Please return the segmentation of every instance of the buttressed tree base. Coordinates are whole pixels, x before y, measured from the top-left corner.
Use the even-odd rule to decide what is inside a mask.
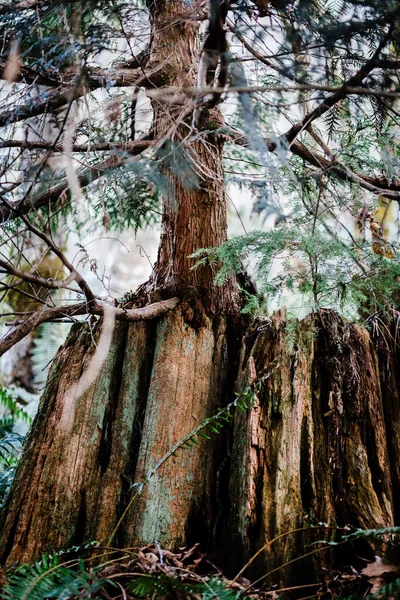
[[[134,294],[115,305],[97,299],[81,274],[52,241],[51,231],[39,225],[63,204],[75,201],[70,176],[43,191],[31,189],[17,200],[0,199],[1,218],[8,226],[15,221],[46,243],[71,275],[64,280],[46,279],[33,272],[24,276],[53,290],[77,285],[81,300],[71,308],[47,305],[18,324],[3,340],[2,352],[44,320],[91,315],[87,323],[76,322],[55,358],[10,491],[0,516],[0,564],[31,562],[45,552],[69,548],[93,540],[122,549],[157,541],[165,549],[198,543],[230,571],[238,570],[253,554],[266,545],[248,572],[264,574],[310,551],[300,570],[291,564],[275,576],[286,581],[309,581],[324,565],[350,561],[357,552],[370,559],[374,553],[368,544],[346,545],[335,555],[331,546],[311,546],[317,540],[334,540],[340,527],[381,528],[400,525],[400,421],[397,320],[381,316],[372,330],[347,322],[333,310],[321,308],[329,286],[318,287],[333,263],[324,266],[318,243],[347,253],[345,242],[324,240],[330,233],[333,208],[326,208],[325,180],[397,201],[400,182],[379,172],[362,174],[363,163],[347,165],[327,147],[318,147],[311,125],[352,98],[377,98],[378,78],[399,68],[392,54],[398,38],[398,14],[387,5],[368,3],[357,22],[354,16],[343,27],[359,23],[360,36],[370,32],[372,18],[380,19],[371,51],[340,85],[336,80],[314,81],[306,78],[304,57],[313,43],[323,38],[329,25],[315,2],[211,2],[206,8],[196,2],[147,0],[151,46],[136,60],[115,67],[111,80],[123,96],[125,88],[144,89],[151,101],[153,119],[149,135],[139,140],[92,141],[110,156],[75,173],[75,184],[84,190],[109,169],[112,175],[143,152],[157,163],[162,209],[161,241],[152,275]],[[314,310],[303,321],[288,321],[284,311],[253,322],[241,311],[248,294],[239,285],[234,272],[243,270],[237,255],[217,285],[227,239],[227,200],[224,177],[224,147],[228,142],[255,152],[262,138],[261,158],[293,152],[294,164],[282,166],[289,180],[305,178],[301,220],[293,229],[287,220],[267,239],[254,237],[240,244],[258,245],[271,255],[299,252],[309,260],[297,269],[299,287],[310,272]],[[234,66],[240,62],[233,38],[272,75],[287,78],[291,93],[317,93],[306,101],[304,117],[296,113],[286,134],[274,139],[258,134],[249,117],[245,133],[227,125],[219,109],[230,86],[243,108],[259,101],[264,88],[277,88],[266,79],[255,84],[234,77]],[[37,71],[37,85],[51,88],[46,107],[53,112],[102,86],[105,74],[88,63],[78,73],[68,64],[60,84],[55,73]],[[278,25],[294,61],[290,68],[278,52],[269,56],[254,48],[240,25],[241,19],[259,20],[263,29]],[[0,121],[4,125],[45,113],[39,94],[31,104],[10,110]],[[381,264],[387,278],[395,277],[396,261],[383,252],[374,254],[367,236],[359,250]],[[87,26],[88,15],[78,3],[64,11],[73,33]],[[16,80],[30,83],[29,53],[18,66]],[[243,408],[226,414],[227,425],[210,418],[236,400]],[[45,142],[36,142],[36,149],[46,153],[65,150],[62,138],[46,148]],[[351,259],[360,271],[367,268],[365,257],[351,249]],[[368,280],[353,274],[347,285],[366,290]],[[2,260],[2,268],[14,277],[24,277],[22,271]],[[29,6],[16,2],[17,13],[30,19]],[[201,255],[196,268],[192,254],[209,248],[218,250]],[[206,420],[211,419],[201,435],[188,435]],[[71,153],[91,150],[74,140]],[[378,233],[374,243],[386,248],[391,244]],[[336,26],[346,45],[353,34]],[[306,7],[316,17],[314,38]],[[303,224],[316,243],[304,242]],[[124,5],[125,14],[143,2]],[[334,51],[325,40],[327,61]],[[382,88],[382,98],[387,98],[392,87]],[[32,215],[44,211],[37,224]],[[348,1],[345,10],[359,10]],[[348,124],[351,114],[340,117]],[[378,70],[375,81],[367,78]]]

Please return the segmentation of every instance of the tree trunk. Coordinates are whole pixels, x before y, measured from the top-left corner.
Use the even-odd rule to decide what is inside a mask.
[[[333,537],[330,526],[341,527],[349,525],[366,529],[398,525],[398,508],[399,408],[398,386],[399,376],[396,357],[395,326],[372,339],[368,331],[356,325],[346,324],[333,311],[321,311],[320,315],[307,317],[288,335],[283,317],[278,315],[265,332],[249,338],[243,346],[238,386],[242,388],[257,377],[264,377],[264,382],[253,406],[244,414],[236,415],[235,424],[230,489],[231,528],[233,543],[238,550],[238,569],[265,543],[286,532],[292,532],[267,549],[253,564],[253,573],[268,572],[312,549],[311,542]],[[312,571],[332,559],[325,550],[299,566],[294,565],[298,581],[312,578]],[[344,564],[349,564],[356,554],[372,557],[365,543],[359,543],[358,547],[341,547],[337,559]],[[283,572],[285,584],[293,578],[288,569]],[[308,527],[319,523],[329,526],[312,531]]]
[[[212,132],[190,147],[191,154],[177,170],[174,161],[186,155],[182,150],[192,109],[185,104],[176,109],[161,98],[154,102],[154,129],[158,137],[167,140],[159,152],[170,155],[162,164],[167,184],[164,196],[163,229],[153,280],[143,288],[140,303],[150,297],[178,295],[183,299],[179,307],[155,324],[116,325],[107,359],[94,385],[70,404],[70,381],[78,380],[89,364],[94,347],[89,326],[77,327],[57,357],[6,506],[3,512],[0,538],[1,560],[8,562],[31,560],[44,550],[74,545],[92,539],[108,541],[135,491],[130,489],[130,483],[142,481],[163,455],[188,432],[217,411],[229,398],[228,364],[235,364],[233,342],[229,361],[228,326],[238,317],[237,283],[230,281],[219,289],[212,286],[216,267],[206,266],[192,271],[193,261],[189,255],[200,248],[220,245],[227,237],[226,207],[222,165],[222,138]],[[204,442],[191,452],[182,453],[157,472],[127,512],[117,534],[119,543],[131,545],[157,539],[163,546],[210,539],[218,500],[213,485],[216,466],[213,450]],[[198,28],[188,20],[186,2],[162,2],[151,3],[153,63],[167,63],[160,75],[163,85],[183,86],[194,85],[200,48]],[[170,131],[177,120],[183,122],[172,137]]]
[[[334,537],[334,529],[308,529],[321,522],[333,528],[348,525],[364,528],[391,526],[398,523],[398,492],[399,423],[398,372],[393,331],[371,336],[366,329],[344,323],[334,312],[322,311],[320,316],[311,316],[291,329],[279,313],[265,331],[244,336],[236,387],[239,392],[255,381],[261,381],[254,404],[244,413],[236,413],[231,450],[227,452],[220,436],[180,453],[158,470],[127,511],[113,544],[125,546],[156,541],[170,547],[201,540],[205,548],[212,549],[231,570],[239,569],[260,547],[279,535],[303,528],[278,540],[255,560],[249,574],[264,574],[314,548],[310,542]],[[90,361],[93,335],[88,326],[76,326],[54,365],[3,515],[1,534],[2,562],[31,560],[41,552],[82,543],[92,539],[107,540],[136,490],[129,490],[131,482],[143,482],[162,456],[184,435],[217,409],[215,398],[229,397],[226,331],[223,318],[218,326],[206,320],[196,329],[185,320],[186,304],[165,315],[158,323],[117,324],[105,366],[93,387],[77,400],[71,430],[60,428],[66,389]],[[286,583],[312,581],[313,573],[333,559],[327,549],[303,562],[301,568],[281,570],[279,577]],[[365,543],[340,550],[339,560],[348,563],[355,554],[372,557]],[[229,500],[223,486],[228,479],[227,457],[231,453]],[[227,541],[232,551],[226,556]]]
[[[194,271],[189,255],[197,249],[221,244],[226,238],[226,214],[222,166],[222,140],[212,131],[189,148],[191,153],[177,169],[177,147],[184,146],[193,107],[183,102],[176,111],[160,98],[154,104],[156,135],[165,137],[163,170],[169,187],[164,199],[163,229],[158,260],[151,283],[141,290],[146,297],[180,295],[181,304],[156,322],[116,323],[107,357],[93,385],[71,403],[70,386],[89,367],[100,325],[76,325],[56,358],[9,495],[0,519],[0,563],[31,561],[42,552],[66,548],[93,539],[125,546],[157,541],[167,547],[202,541],[204,549],[213,549],[230,567],[239,566],[273,536],[320,521],[330,524],[375,527],[391,525],[398,519],[400,438],[397,360],[392,341],[372,340],[366,329],[344,324],[336,314],[324,310],[319,317],[310,317],[291,330],[280,315],[263,331],[246,334],[241,348],[237,290],[233,281],[218,289],[212,285],[216,267],[204,266]],[[193,85],[199,51],[199,31],[185,17],[186,3],[182,1],[150,2],[153,42],[153,62],[167,63],[159,75],[165,85]],[[258,380],[256,401],[245,413],[236,415],[232,443],[222,435],[178,454],[156,471],[138,496],[133,483],[144,482],[159,460],[185,435],[231,400],[234,388],[239,392]],[[272,545],[254,564],[254,572],[272,569],[297,556],[312,534],[299,532]],[[201,118],[208,132],[219,122],[218,112],[203,112]],[[307,576],[327,559],[323,552],[312,556]],[[172,123],[181,123],[171,141]],[[323,539],[323,532],[312,539]]]

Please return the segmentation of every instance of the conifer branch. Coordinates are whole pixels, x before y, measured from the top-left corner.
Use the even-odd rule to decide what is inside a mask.
[[[357,184],[361,187],[381,196],[400,202],[400,180],[389,180],[384,177],[372,176],[356,172],[351,170],[341,163],[335,160],[328,160],[320,154],[310,149],[304,144],[295,139],[289,147],[290,151],[310,164],[325,173],[334,175],[341,180],[346,182],[351,181]],[[228,140],[240,146],[248,147],[248,141],[244,133],[232,128],[224,128],[228,133]],[[267,147],[270,152],[274,153],[277,148],[277,143],[269,138],[265,138],[265,142]]]
[[[120,154],[113,154],[105,160],[82,170],[77,174],[79,185],[83,188],[87,186],[104,175],[111,169],[119,167],[123,165],[127,154],[134,156],[139,154],[153,144],[151,139],[122,143],[113,146],[109,143],[104,143],[98,146],[98,150],[114,149],[120,151]],[[22,215],[26,215],[32,210],[37,210],[45,206],[50,206],[58,201],[63,196],[70,197],[70,192],[67,179],[63,178],[61,182],[39,194],[32,194],[26,197],[20,202],[12,204],[1,200],[4,205],[0,209],[0,223],[12,220]],[[78,145],[79,151],[84,151],[85,145],[82,146]],[[59,151],[56,146],[54,151]],[[2,192],[2,196],[6,192]]]
[[[372,57],[351,77],[334,93],[326,98],[314,109],[304,116],[301,122],[294,125],[284,134],[284,138],[291,144],[302,130],[306,129],[315,120],[320,117],[336,104],[345,98],[349,93],[349,89],[358,87],[362,85],[363,81],[380,63],[379,56],[382,51],[390,40],[391,28],[376,49]]]

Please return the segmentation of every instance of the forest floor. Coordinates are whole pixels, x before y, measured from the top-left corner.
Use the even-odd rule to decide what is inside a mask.
[[[235,600],[250,598],[254,600],[276,600],[280,598],[294,598],[304,600],[314,598],[318,600],[368,598],[395,599],[400,597],[400,567],[393,564],[386,564],[378,557],[360,571],[351,566],[341,570],[326,569],[321,574],[319,581],[295,586],[273,585],[266,579],[253,582],[244,577],[227,578],[208,556],[201,552],[199,544],[189,548],[182,548],[175,552],[161,549],[158,545],[151,544],[140,548],[123,550],[88,546],[92,558],[73,560],[70,551],[63,556],[63,562],[40,561],[33,567],[21,567],[14,572],[6,575],[0,566],[0,598],[7,600],[22,598],[29,600],[60,598],[67,600],[77,600],[83,598],[94,598],[98,600],[131,600],[139,598],[178,600],[189,598],[196,600]],[[100,560],[92,557],[100,551]],[[70,573],[76,573],[76,577],[71,579]]]

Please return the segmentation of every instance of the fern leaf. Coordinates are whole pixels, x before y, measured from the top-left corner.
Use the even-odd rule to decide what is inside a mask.
[[[202,594],[202,600],[236,600],[239,596],[240,592],[234,591],[230,588],[222,581],[216,578],[211,578],[208,582],[204,582],[204,588]]]

